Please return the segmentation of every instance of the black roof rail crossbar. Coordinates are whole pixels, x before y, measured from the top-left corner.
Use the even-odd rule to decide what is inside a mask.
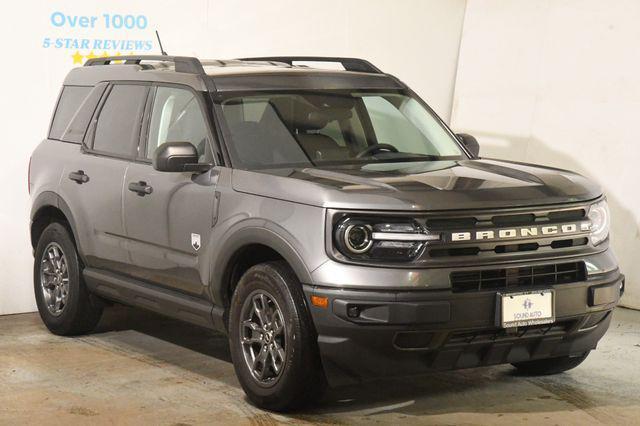
[[[383,74],[383,72],[371,63],[369,61],[357,58],[339,57],[327,57],[305,56],[274,56],[272,57],[262,57],[240,58],[243,61],[255,61],[278,62],[285,63],[291,65],[295,62],[322,62],[341,63],[345,70],[350,71],[370,73]]]
[[[194,57],[173,56],[159,55],[135,55],[133,56],[123,56],[105,57],[93,58],[86,61],[84,66],[105,65],[109,65],[115,61],[124,61],[125,64],[139,64],[143,61],[160,61],[173,62],[175,66],[175,71],[179,72],[203,75],[206,74],[200,60]]]

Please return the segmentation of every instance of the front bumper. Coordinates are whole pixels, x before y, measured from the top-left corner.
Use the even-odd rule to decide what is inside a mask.
[[[318,336],[318,342],[324,368],[330,384],[335,385],[357,382],[368,378],[425,373],[430,371],[465,368],[581,354],[594,348],[609,326],[612,310],[618,302],[623,288],[624,277],[617,269],[581,282],[551,286],[555,291],[555,308],[556,320],[554,324],[518,328],[506,330],[499,327],[496,320],[496,291],[488,291],[465,293],[453,293],[448,290],[425,290],[403,291],[344,289],[321,286],[304,285],[304,290],[307,301],[313,295],[329,298],[328,308],[321,308],[308,303]]]

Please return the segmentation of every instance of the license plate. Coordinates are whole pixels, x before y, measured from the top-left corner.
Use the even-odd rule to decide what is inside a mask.
[[[553,290],[536,291],[516,293],[506,293],[498,294],[499,299],[498,304],[500,307],[501,325],[503,328],[527,326],[552,323],[555,321],[554,302],[554,294]]]

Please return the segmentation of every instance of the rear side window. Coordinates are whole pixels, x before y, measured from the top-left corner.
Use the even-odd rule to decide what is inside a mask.
[[[107,83],[100,83],[93,88],[93,89],[82,103],[78,110],[64,132],[61,138],[62,141],[74,143],[82,143],[89,124],[99,102],[104,92],[108,85]]]
[[[88,86],[65,86],[62,91],[57,106],[51,126],[49,134],[49,138],[52,139],[63,140],[63,135],[65,131],[83,102],[91,91],[92,87]]]
[[[104,153],[122,157],[128,157],[133,156],[137,148],[141,124],[141,119],[146,101],[149,86],[117,84],[113,86],[99,114],[94,137],[93,150]]]

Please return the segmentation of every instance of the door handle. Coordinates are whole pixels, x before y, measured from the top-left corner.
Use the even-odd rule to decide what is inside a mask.
[[[130,191],[135,192],[140,196],[143,196],[151,194],[153,192],[153,188],[143,181],[138,181],[140,182],[133,182],[129,183],[128,188]]]
[[[89,176],[85,174],[83,170],[77,170],[79,171],[69,173],[68,177],[69,179],[74,181],[79,184],[81,184],[89,182]]]

